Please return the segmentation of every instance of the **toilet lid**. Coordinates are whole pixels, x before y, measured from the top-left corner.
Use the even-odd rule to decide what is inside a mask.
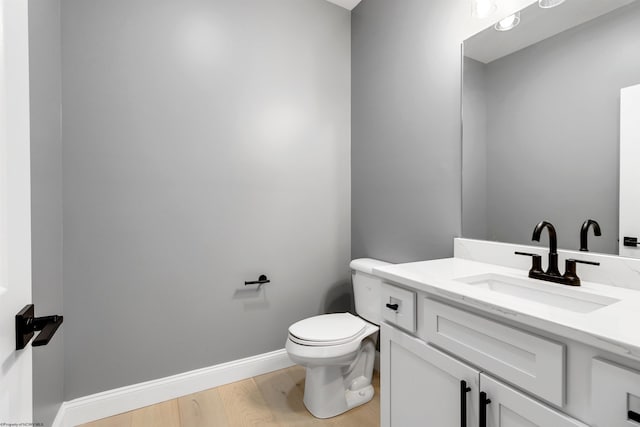
[[[312,343],[343,343],[349,341],[362,333],[366,326],[366,322],[359,318],[348,313],[336,313],[316,316],[299,321],[290,326],[289,333],[300,340]]]

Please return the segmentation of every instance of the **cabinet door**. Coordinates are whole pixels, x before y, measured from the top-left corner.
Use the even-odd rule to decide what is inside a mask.
[[[485,393],[490,402],[486,407],[486,427],[588,427],[587,425],[525,395],[490,377],[485,374],[480,374],[480,381],[481,391]],[[482,418],[479,425],[484,426]]]
[[[382,369],[381,395],[382,401],[382,426],[399,427],[459,427],[464,426],[477,427],[479,372],[415,338],[387,325],[382,325],[381,359]]]
[[[594,427],[640,427],[640,372],[595,358],[592,363],[592,381],[591,390],[592,396],[591,407],[593,414]]]

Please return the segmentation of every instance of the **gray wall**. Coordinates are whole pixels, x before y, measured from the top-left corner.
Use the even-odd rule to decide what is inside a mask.
[[[463,232],[466,237],[481,239],[489,239],[487,195],[487,118],[485,64],[466,57],[463,64],[463,85],[464,91],[462,111],[463,121],[463,138],[464,142],[462,170],[463,187],[462,191]]]
[[[63,0],[62,9],[65,317],[65,395],[68,399],[283,348],[289,324],[317,313],[350,307],[350,144],[350,13],[323,0]],[[264,272],[273,280],[259,291],[243,286],[243,280],[255,279]]]
[[[461,212],[460,89],[460,46],[463,32],[461,15],[468,12],[468,2],[461,0],[405,0],[401,2],[384,0],[365,0],[353,10],[352,23],[352,194],[352,257],[368,256],[395,262],[430,259],[451,256],[453,251],[453,238],[460,234]]]
[[[618,253],[619,97],[621,88],[640,83],[640,3],[636,3],[486,65],[487,106],[490,124],[487,129],[488,205],[489,238],[506,242],[529,243],[534,225],[542,219],[548,219],[557,227],[560,247],[571,249],[579,249],[579,228],[585,219],[594,218],[601,224],[603,237],[590,237],[590,249],[597,252]],[[478,237],[467,233],[467,217],[474,217],[465,209],[464,237]]]
[[[59,0],[29,0],[30,89],[32,216],[32,293],[37,315],[63,314],[62,263],[62,149],[60,130],[61,81]],[[66,322],[47,346],[33,348],[33,378],[34,422],[40,422],[47,426],[51,424],[63,399],[63,332],[66,327]]]

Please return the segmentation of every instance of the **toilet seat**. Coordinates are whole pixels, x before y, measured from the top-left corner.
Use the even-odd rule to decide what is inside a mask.
[[[289,338],[298,344],[309,346],[329,346],[346,344],[355,340],[360,340],[363,333],[367,328],[368,323],[361,319],[349,313],[336,313],[316,316],[299,321],[290,326],[289,331]]]

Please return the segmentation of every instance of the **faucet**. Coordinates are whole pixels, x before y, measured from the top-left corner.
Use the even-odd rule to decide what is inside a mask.
[[[596,236],[601,236],[601,230],[598,222],[592,219],[587,219],[582,225],[580,235],[580,251],[589,251],[588,246],[588,231],[590,226],[593,226],[594,234]]]
[[[549,237],[549,245],[548,266],[547,270],[544,274],[548,276],[554,276],[561,277],[558,267],[557,240],[557,236],[555,228],[549,221],[542,221],[535,226],[533,233],[532,240],[540,242],[541,233],[544,229],[548,229]]]
[[[532,278],[558,283],[571,286],[580,286],[581,282],[576,273],[576,264],[579,263],[593,265],[601,265],[597,262],[594,262],[571,259],[565,260],[565,271],[564,276],[560,274],[558,267],[557,238],[555,227],[549,221],[541,221],[534,229],[532,240],[539,241],[542,233],[545,228],[549,231],[549,253],[548,258],[549,260],[547,270],[543,271],[541,265],[541,256],[537,254],[521,252],[514,252],[518,255],[532,256],[532,266],[529,272],[529,277]],[[596,225],[593,231],[599,231],[599,225],[596,230],[597,223],[593,221]]]

